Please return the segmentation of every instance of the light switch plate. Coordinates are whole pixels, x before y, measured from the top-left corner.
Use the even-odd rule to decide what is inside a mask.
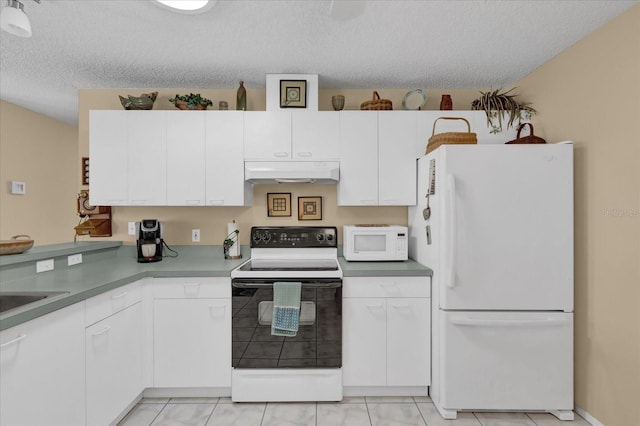
[[[36,264],[36,272],[39,273],[53,270],[54,268],[54,259],[49,259],[45,260],[39,261]]]
[[[136,222],[128,222],[128,235],[135,235],[136,231]]]
[[[25,182],[17,181],[10,181],[10,193],[16,195],[25,195],[26,191],[26,187]]]
[[[200,236],[201,238],[200,230],[201,229],[192,229],[192,242],[200,242]]]

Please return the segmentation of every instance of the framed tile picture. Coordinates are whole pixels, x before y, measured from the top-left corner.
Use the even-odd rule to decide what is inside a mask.
[[[306,80],[280,80],[280,108],[306,108],[307,102],[307,84]]]
[[[303,89],[298,85],[284,85],[285,91],[281,90],[282,82],[295,82],[304,81],[305,104],[304,109],[308,111],[318,111],[318,74],[288,74],[280,73],[278,74],[266,74],[266,111],[285,111],[291,108],[303,108],[297,101],[286,104],[286,87],[291,87],[294,89],[289,92],[289,96],[297,99],[298,93],[298,89]]]
[[[322,220],[322,197],[298,197],[298,220]]]
[[[286,217],[292,215],[291,210],[291,193],[267,193],[267,199],[268,217]]]

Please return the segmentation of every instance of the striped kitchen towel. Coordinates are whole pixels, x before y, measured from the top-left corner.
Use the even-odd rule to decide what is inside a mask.
[[[299,323],[301,292],[301,282],[275,282],[273,286],[274,299],[273,308],[273,314],[271,326],[271,334],[277,336],[294,336],[297,334]]]

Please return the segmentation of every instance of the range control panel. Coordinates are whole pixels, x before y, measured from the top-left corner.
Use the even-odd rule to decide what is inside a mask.
[[[263,248],[271,247],[276,248],[306,248],[329,247],[337,247],[337,227],[252,227],[251,232],[251,247],[254,248],[258,247]]]

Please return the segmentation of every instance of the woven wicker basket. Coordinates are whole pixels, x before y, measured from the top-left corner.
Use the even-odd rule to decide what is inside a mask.
[[[506,142],[506,144],[545,144],[546,142],[544,139],[534,135],[534,129],[531,123],[524,123],[519,126],[517,134],[516,139]],[[529,126],[530,134],[524,137],[520,137],[521,132],[525,126]]]
[[[476,133],[471,133],[470,123],[465,119],[461,117],[439,117],[434,122],[432,134],[428,141],[426,149],[425,155],[429,153],[444,144],[477,144],[477,138]],[[436,125],[439,120],[462,120],[467,124],[468,132],[444,132],[446,133],[435,134]]]
[[[392,110],[392,101],[388,99],[381,99],[377,91],[373,92],[372,100],[367,101],[363,102],[360,106],[360,110]]]

